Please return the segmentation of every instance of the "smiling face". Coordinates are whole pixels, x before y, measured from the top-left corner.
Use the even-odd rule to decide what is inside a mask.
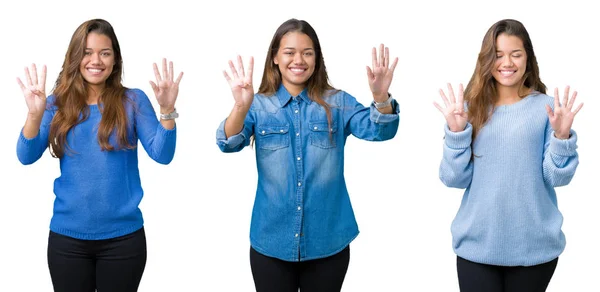
[[[112,73],[115,60],[113,48],[111,40],[108,36],[94,32],[90,32],[87,37],[84,56],[80,64],[80,72],[85,80],[92,88],[101,89],[105,86],[105,82]]]
[[[315,69],[316,57],[314,46],[312,41],[309,36],[301,32],[294,31],[286,34],[282,37],[277,54],[273,60],[278,67],[282,77],[282,82],[286,89],[294,96],[299,94],[306,86],[307,81],[312,75]]]
[[[527,55],[524,48],[522,40],[518,36],[509,35],[505,33],[501,33],[496,40],[496,59],[492,74],[498,87],[518,88],[527,68]]]

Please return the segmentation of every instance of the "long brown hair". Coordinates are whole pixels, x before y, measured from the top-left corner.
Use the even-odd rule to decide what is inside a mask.
[[[521,81],[518,91],[519,96],[522,98],[529,94],[528,89],[534,90],[545,94],[547,88],[540,78],[538,65],[531,40],[527,31],[522,23],[516,20],[510,19],[505,19],[497,22],[489,28],[483,39],[475,70],[464,92],[464,98],[468,105],[468,110],[469,120],[473,127],[472,142],[490,117],[490,109],[493,109],[498,97],[496,82],[492,74],[495,64],[497,51],[496,42],[499,35],[503,33],[511,36],[515,36],[522,40],[525,51],[527,57],[526,70]]]
[[[281,73],[278,67],[273,61],[279,50],[281,40],[286,33],[295,32],[300,32],[307,35],[311,40],[314,46],[316,63],[314,72],[307,81],[307,91],[309,98],[319,104],[325,109],[329,126],[331,127],[332,119],[330,106],[325,102],[324,98],[326,94],[334,92],[335,88],[330,85],[320,44],[319,40],[315,31],[309,23],[305,21],[292,18],[284,22],[276,31],[269,46],[264,68],[262,79],[258,93],[266,95],[273,95],[278,89],[282,81]]]
[[[84,57],[88,35],[93,32],[107,36],[111,40],[114,57],[114,65],[111,74],[108,78],[98,100],[99,108],[102,112],[102,117],[98,129],[98,141],[102,150],[112,151],[116,148],[109,143],[109,138],[115,131],[118,145],[117,149],[134,147],[128,138],[127,128],[128,122],[124,104],[127,98],[125,94],[127,89],[122,84],[122,77],[123,67],[120,46],[112,26],[106,21],[102,19],[92,19],[81,24],[73,34],[61,69],[52,92],[55,97],[54,105],[57,110],[50,127],[49,141],[51,155],[60,158],[68,151],[72,151],[67,144],[66,138],[69,131],[89,117],[90,111],[87,102],[89,85],[84,79],[80,71],[80,65]]]

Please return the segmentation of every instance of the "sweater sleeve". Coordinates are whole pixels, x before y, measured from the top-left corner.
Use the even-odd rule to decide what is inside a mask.
[[[47,105],[43,115],[38,135],[30,139],[24,137],[22,129],[21,129],[17,144],[17,156],[20,162],[24,165],[28,165],[37,161],[43,154],[43,153],[48,146],[48,138],[50,130],[50,125],[55,113],[55,108],[53,107],[54,99],[52,95],[47,98]]]
[[[464,131],[458,132],[452,132],[445,124],[445,140],[443,148],[443,157],[440,165],[439,174],[439,178],[446,186],[455,188],[466,189],[470,184],[472,179],[473,167],[473,163],[471,157],[472,152],[471,148],[472,134],[472,124],[468,123]]]
[[[543,175],[545,182],[554,187],[563,186],[569,184],[576,171],[579,162],[577,150],[577,135],[575,131],[571,130],[569,139],[561,140],[555,137],[553,130],[548,121],[546,131],[544,148],[543,169]]]
[[[134,112],[134,120],[135,130],[138,137],[149,157],[155,161],[162,164],[169,164],[172,160],[174,156],[176,145],[176,125],[172,130],[165,129],[159,121],[150,101],[146,94],[141,89],[133,89],[133,99],[136,105]]]

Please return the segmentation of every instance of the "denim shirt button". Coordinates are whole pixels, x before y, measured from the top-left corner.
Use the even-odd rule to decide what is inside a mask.
[[[301,159],[301,157],[297,157],[297,160],[300,161]]]
[[[301,210],[301,207],[299,205],[297,209],[300,210]]]
[[[298,234],[296,232],[295,237],[298,237],[300,235]]]
[[[301,133],[296,133],[296,136],[299,136],[300,134]]]
[[[315,125],[314,130],[318,130],[318,127],[316,126]]]
[[[298,182],[298,186],[301,186],[303,184],[300,182]]]
[[[297,110],[293,111],[297,114],[299,111]]]
[[[264,135],[266,132],[263,130],[261,133]]]

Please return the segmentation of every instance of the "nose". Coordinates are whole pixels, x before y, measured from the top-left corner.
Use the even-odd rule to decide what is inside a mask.
[[[101,63],[101,59],[99,54],[93,53],[91,57],[91,63],[94,64],[99,64]]]
[[[303,56],[302,52],[299,52],[294,55],[294,64],[301,64],[305,63],[303,61]]]
[[[510,56],[508,55],[504,57],[502,61],[502,66],[505,67],[511,67],[513,64],[513,62]]]

